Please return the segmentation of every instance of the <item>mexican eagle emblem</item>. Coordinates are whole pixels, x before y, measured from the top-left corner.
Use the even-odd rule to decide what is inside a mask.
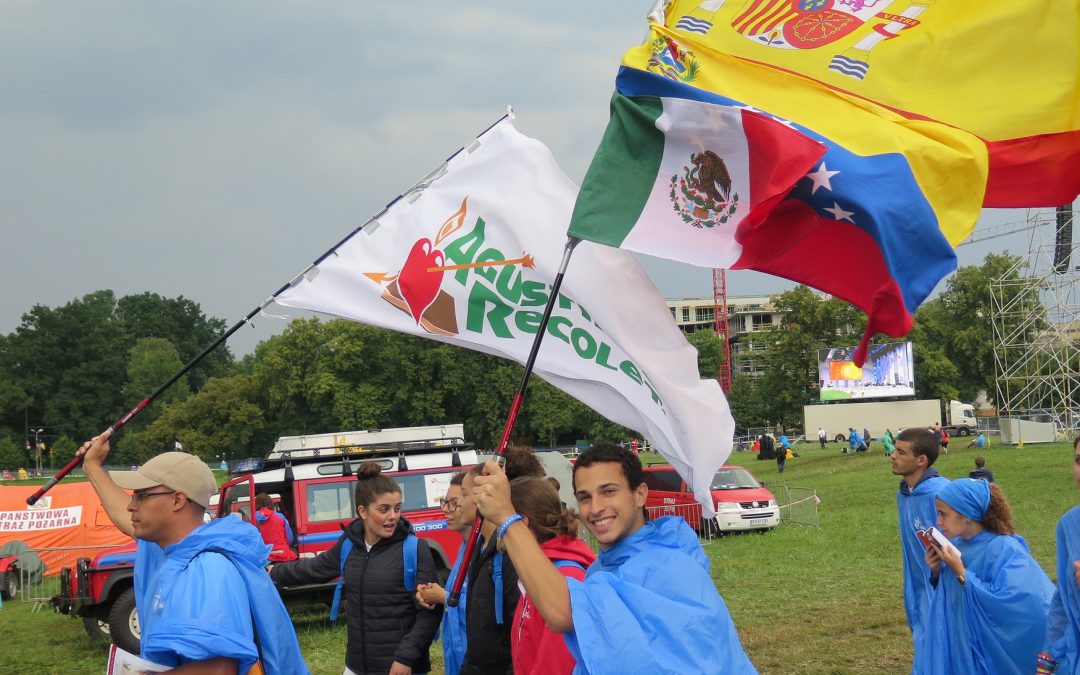
[[[722,158],[710,149],[690,155],[690,165],[684,165],[682,175],[676,174],[671,177],[669,197],[675,210],[684,222],[696,228],[711,228],[724,223],[735,213],[740,196],[732,190],[732,182],[726,166]]]

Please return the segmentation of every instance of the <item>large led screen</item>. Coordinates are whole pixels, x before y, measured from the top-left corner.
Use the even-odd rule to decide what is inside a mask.
[[[852,360],[856,347],[836,347],[818,350],[818,367],[820,390],[820,400],[824,401],[892,397],[915,396],[911,341],[871,345],[866,362],[862,368],[857,367]]]

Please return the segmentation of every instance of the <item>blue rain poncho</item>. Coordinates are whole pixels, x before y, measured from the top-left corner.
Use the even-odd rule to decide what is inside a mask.
[[[465,609],[467,596],[468,576],[466,575],[461,591],[458,605],[454,607],[447,605],[443,615],[441,636],[444,658],[444,670],[447,675],[458,675],[462,666],[467,646],[466,613]],[[446,588],[452,588],[461,569],[464,557],[465,544],[462,544],[448,578]]]
[[[735,675],[757,672],[742,649],[733,621],[709,574],[710,563],[695,535],[682,518],[669,516],[656,519],[602,553],[588,569],[584,582],[568,578],[574,630],[564,638],[577,663],[575,675],[612,673],[629,674],[721,673]]]
[[[917,537],[916,532],[930,528],[936,523],[936,494],[950,482],[931,467],[926,470],[917,485],[910,489],[905,481],[901,481],[897,497],[899,527],[902,552],[904,604],[908,623],[917,650],[922,631],[922,622],[929,610],[931,595],[933,590],[924,558],[925,547]]]
[[[270,549],[254,526],[237,518],[223,517],[200,526],[180,542],[163,549],[154,543],[138,539],[134,579],[137,611],[141,630],[141,658],[166,666],[175,667],[194,661],[225,657],[238,660],[240,674],[247,673],[260,655],[253,640],[252,619],[257,627],[263,668],[268,675],[309,672],[303,659],[292,623],[276,589],[262,565]]]
[[[916,645],[915,672],[933,675],[963,674],[968,675],[1026,675],[1034,670],[1035,658],[1044,641],[1047,615],[1053,593],[1053,585],[1030,553],[1025,541],[1019,535],[1003,535],[984,530],[969,539],[957,537],[949,539],[961,554],[965,580],[963,585],[948,567],[942,563],[921,643]],[[984,517],[991,498],[989,483],[974,479],[959,479],[940,491],[938,498],[965,517],[979,522]]]
[[[1080,507],[1075,507],[1066,513],[1057,524],[1057,586],[1047,623],[1046,640],[1046,650],[1059,665],[1058,673],[1062,675],[1080,675],[1080,587],[1076,584],[1073,562],[1080,559]]]

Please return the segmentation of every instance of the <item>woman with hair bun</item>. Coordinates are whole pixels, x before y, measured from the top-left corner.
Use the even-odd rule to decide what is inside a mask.
[[[1043,644],[1047,617],[1054,586],[1030,553],[1024,539],[1015,533],[1010,507],[1000,486],[982,480],[956,479],[937,494],[938,529],[949,539],[951,546],[934,543],[927,546],[925,557],[934,591],[921,645],[916,645],[913,672],[920,674],[1006,675],[1034,672],[1036,655]]]
[[[355,497],[357,518],[347,526],[341,538],[328,550],[313,558],[273,565],[270,572],[275,583],[284,586],[329,582],[340,576],[344,583],[347,623],[346,668],[343,675],[364,675],[369,674],[411,675],[430,672],[429,649],[439,625],[443,607],[425,609],[416,604],[413,596],[417,584],[437,582],[435,566],[427,541],[415,537],[409,522],[401,515],[402,489],[394,479],[381,474],[380,468],[375,462],[363,462],[357,467]],[[339,597],[336,593],[331,619],[336,618]]]
[[[574,513],[565,508],[551,479],[538,477],[522,477],[510,481],[511,502],[540,545],[541,550],[566,577],[584,580],[586,568],[596,559],[594,553],[577,535],[577,519]],[[550,630],[526,593],[522,591],[514,616],[511,634],[511,645],[514,673],[520,675],[571,674],[576,664],[566,645],[563,635]]]

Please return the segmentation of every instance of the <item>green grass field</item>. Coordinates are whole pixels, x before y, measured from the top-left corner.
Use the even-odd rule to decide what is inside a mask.
[[[835,443],[823,451],[806,445],[796,446],[802,456],[788,461],[785,473],[779,475],[774,462],[760,462],[750,453],[735,454],[730,461],[748,467],[761,481],[816,489],[822,501],[819,506],[820,528],[786,524],[769,533],[721,537],[705,545],[713,561],[713,576],[727,602],[751,659],[762,673],[908,673],[912,649],[902,606],[901,569],[895,507],[897,481],[877,443],[870,454],[843,455]],[[1072,478],[1070,445],[1063,443],[1022,448],[998,447],[981,451],[1011,501],[1018,528],[1052,579],[1056,519],[1080,499]],[[99,673],[104,671],[106,646],[88,639],[79,620],[45,612],[31,613],[30,603],[8,602],[0,614],[0,672]],[[340,673],[343,668],[345,629],[327,624],[325,608],[314,607],[294,615],[302,647],[313,673]],[[972,468],[976,451],[957,448],[966,439],[954,439],[952,453],[942,456],[935,466],[949,478],[964,477]]]

